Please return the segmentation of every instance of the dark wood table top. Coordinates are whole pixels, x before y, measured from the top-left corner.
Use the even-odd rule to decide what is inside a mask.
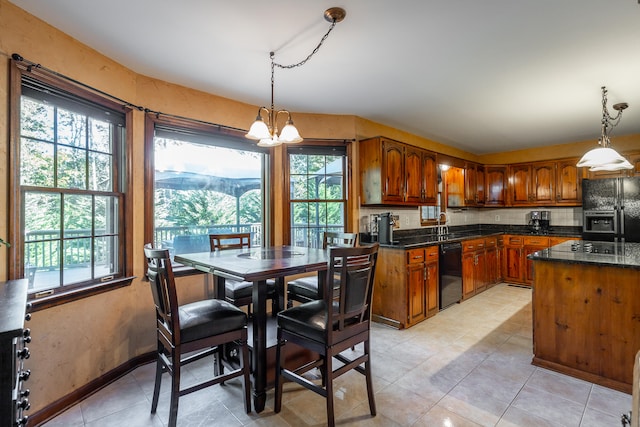
[[[327,270],[328,252],[323,249],[289,246],[277,246],[265,248],[251,248],[210,252],[203,252],[175,255],[175,261],[213,274],[236,280],[257,281],[316,271]]]

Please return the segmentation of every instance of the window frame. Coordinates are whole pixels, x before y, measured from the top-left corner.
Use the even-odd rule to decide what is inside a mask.
[[[343,187],[343,192],[344,196],[343,203],[344,231],[349,232],[351,223],[350,219],[354,201],[351,200],[350,193],[352,182],[352,178],[351,173],[353,169],[351,164],[352,154],[352,145],[350,141],[342,140],[305,140],[304,144],[299,144],[287,146],[285,152],[285,178],[283,231],[284,237],[284,241],[292,246],[291,219],[292,212],[291,207],[292,201],[291,197],[290,174],[290,155],[295,154],[295,150],[302,151],[306,149],[313,151],[317,150],[324,155],[330,155],[333,148],[339,147],[344,149],[345,164]]]
[[[122,267],[122,275],[117,275],[110,280],[99,279],[91,280],[77,284],[62,285],[52,288],[52,294],[43,289],[29,294],[28,298],[34,311],[66,303],[121,287],[130,285],[133,279],[132,256],[127,247],[131,244],[133,215],[129,200],[132,193],[131,170],[132,138],[131,125],[134,111],[123,103],[114,101],[98,91],[91,91],[80,83],[53,72],[36,67],[29,66],[12,59],[10,80],[9,165],[8,187],[10,190],[8,199],[9,205],[8,213],[9,225],[8,232],[11,245],[8,254],[8,278],[15,279],[25,277],[24,260],[24,244],[22,232],[24,221],[22,209],[23,188],[20,183],[21,113],[21,103],[23,76],[68,93],[89,103],[117,111],[123,111],[125,121],[124,140],[118,150],[113,172],[113,181],[122,188],[112,188],[113,192],[121,194],[121,205],[119,209],[119,228],[118,233],[120,237],[117,250]],[[93,194],[90,190],[85,194]],[[36,297],[39,293],[44,296]]]
[[[155,160],[154,147],[156,126],[178,129],[207,136],[237,139],[239,143],[251,144],[246,139],[243,131],[197,120],[182,117],[166,115],[154,112],[149,112],[145,115],[144,156],[145,189],[144,196],[145,215],[144,228],[144,242],[154,242],[155,213],[154,209],[155,203],[154,199],[155,191]],[[270,245],[272,241],[272,225],[273,191],[270,176],[273,169],[273,150],[251,147],[253,151],[261,152],[267,156],[263,173],[263,184],[264,188],[263,201],[263,245]],[[195,274],[203,273],[190,267],[180,267],[173,270],[176,276]],[[242,147],[233,147],[227,146],[227,148],[242,149]]]

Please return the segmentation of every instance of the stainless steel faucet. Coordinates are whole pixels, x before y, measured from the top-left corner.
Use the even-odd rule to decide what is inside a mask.
[[[441,212],[438,217],[437,220],[437,228],[436,230],[439,237],[446,235],[449,231],[448,229],[448,225],[446,224],[447,218],[445,213]]]

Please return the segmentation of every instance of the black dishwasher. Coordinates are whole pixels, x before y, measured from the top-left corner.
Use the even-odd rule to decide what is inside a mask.
[[[462,298],[462,246],[461,242],[452,242],[450,243],[441,243],[439,254],[439,295],[440,311],[454,304],[460,302]]]

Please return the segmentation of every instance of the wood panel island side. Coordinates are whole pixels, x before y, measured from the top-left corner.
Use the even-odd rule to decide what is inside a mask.
[[[631,394],[634,361],[634,357],[640,346],[640,243],[625,243],[570,241],[529,255],[533,263],[534,278],[532,298],[533,318],[533,364]]]

